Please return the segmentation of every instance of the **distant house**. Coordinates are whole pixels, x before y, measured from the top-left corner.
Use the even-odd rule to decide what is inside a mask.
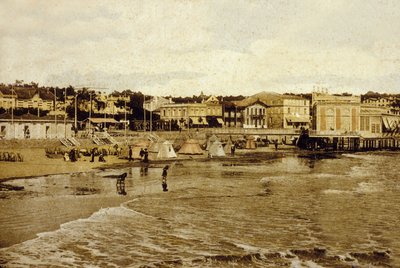
[[[8,113],[0,114],[0,139],[45,139],[68,138],[72,137],[72,133],[73,120],[66,120],[64,125],[64,117],[59,116],[55,118],[54,116],[37,117],[37,116],[30,114],[19,116],[12,116]]]
[[[47,89],[43,88],[31,87],[13,86],[6,86],[4,87],[0,87],[0,107],[5,109],[14,108],[28,108],[39,109],[45,111],[49,111],[54,109],[54,94]]]
[[[218,125],[222,126],[224,122],[222,118],[222,106],[219,102],[217,98],[213,97],[208,98],[210,99],[204,101],[201,103],[167,103],[160,106],[160,116],[161,120],[168,121],[173,120],[179,122],[180,127],[186,126],[190,122],[191,125],[199,126],[206,125],[214,126]]]
[[[155,96],[145,100],[143,104],[143,108],[148,111],[153,111],[158,112],[160,111],[160,107],[164,105],[169,103],[173,103],[171,99],[167,99],[159,96]]]
[[[298,129],[302,127],[308,128],[310,124],[310,105],[309,100],[295,95],[284,95],[272,92],[261,92],[240,101],[234,102],[237,107],[237,110],[240,110],[242,114],[242,121],[243,127],[259,127],[260,123],[269,128],[279,129],[284,128]],[[252,110],[247,110],[249,106],[254,104],[256,102],[261,103],[266,107],[265,113],[260,117],[259,110],[254,110],[253,106],[253,114],[251,115]],[[258,117],[257,126],[255,124],[256,120],[251,123],[251,118],[245,116],[248,114],[254,118]],[[266,123],[261,123],[264,121],[258,121],[266,119]],[[260,106],[256,109],[262,109]],[[254,113],[258,111],[257,114]]]
[[[243,117],[243,128],[267,128],[268,126],[268,121],[267,112],[268,106],[264,103],[258,100],[250,104],[244,108],[242,113]]]

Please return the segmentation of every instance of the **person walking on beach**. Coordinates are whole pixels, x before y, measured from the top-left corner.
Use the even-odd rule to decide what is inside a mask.
[[[141,159],[142,160],[145,153],[143,149],[144,148],[141,148],[139,154],[139,155]]]
[[[132,161],[133,161],[132,154],[132,148],[133,147],[129,146],[129,152],[128,153],[129,157],[128,158],[129,162]]]
[[[92,148],[91,153],[91,161],[89,162],[94,162],[96,148]]]
[[[278,150],[278,140],[274,140],[275,151],[276,150]]]
[[[235,148],[236,150],[235,145],[236,144],[232,144],[231,147],[231,156],[234,156],[235,152]]]
[[[106,162],[105,158],[104,157],[103,153],[100,153],[99,158],[99,162]]]
[[[146,147],[144,150],[144,156],[143,161],[144,163],[148,163],[149,159],[148,161],[148,152]]]
[[[168,173],[169,165],[167,165],[163,168],[162,175],[162,187],[164,192],[168,191],[167,181],[167,177]]]

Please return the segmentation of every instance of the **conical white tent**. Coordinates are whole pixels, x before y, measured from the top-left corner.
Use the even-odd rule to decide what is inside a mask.
[[[222,143],[219,141],[217,140],[212,143],[211,144],[209,148],[209,154],[213,156],[218,156],[223,157],[221,156],[226,156],[225,152],[224,151]]]
[[[149,148],[149,152],[153,152],[155,153],[159,152],[160,149],[162,145],[165,141],[160,140],[158,141],[152,142]]]
[[[207,143],[206,150],[208,151],[210,147],[210,146],[213,142],[218,141],[218,140],[217,136],[213,134],[212,136],[208,138]]]
[[[176,158],[177,156],[174,149],[172,145],[172,142],[166,141],[160,145],[159,150],[157,156],[157,158]]]

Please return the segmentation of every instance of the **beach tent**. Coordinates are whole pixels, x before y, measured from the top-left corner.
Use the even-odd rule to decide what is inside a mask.
[[[179,134],[174,140],[173,142],[173,146],[176,151],[178,151],[182,146],[185,142],[186,140],[190,138],[188,135],[183,134]]]
[[[190,139],[183,143],[183,144],[178,152],[180,154],[187,154],[192,155],[199,154],[203,154],[202,148],[201,150],[198,140]]]
[[[160,149],[162,145],[165,141],[161,140],[153,142],[152,141],[151,145],[150,145],[148,150],[150,151],[148,152],[152,152],[156,153],[159,152]]]
[[[246,140],[246,144],[245,149],[256,149],[256,145],[254,136],[251,135],[247,137]]]
[[[232,139],[228,139],[224,146],[224,151],[226,154],[230,154],[231,152],[231,148],[233,144],[231,140]]]
[[[159,150],[157,156],[157,158],[176,158],[177,156],[174,149],[172,145],[172,142],[166,141],[165,141],[160,145]]]
[[[218,156],[223,157],[221,156],[226,156],[225,152],[224,151],[222,143],[219,141],[217,140],[212,143],[211,144],[209,148],[209,154],[213,156]]]
[[[210,146],[213,142],[218,141],[218,140],[217,136],[213,134],[212,136],[208,138],[207,143],[206,150],[208,151],[210,147]]]

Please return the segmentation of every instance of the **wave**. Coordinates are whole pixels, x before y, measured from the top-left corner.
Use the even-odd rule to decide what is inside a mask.
[[[323,193],[326,194],[350,194],[353,192],[351,191],[344,190],[330,189],[326,189],[328,190],[323,190]]]
[[[383,190],[382,188],[383,186],[381,182],[376,183],[360,182],[356,188],[354,190],[355,193],[364,194],[379,192]]]

